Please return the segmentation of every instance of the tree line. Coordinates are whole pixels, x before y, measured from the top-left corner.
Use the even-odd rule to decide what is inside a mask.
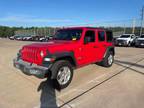
[[[22,28],[18,27],[10,27],[4,26],[0,26],[0,37],[4,37],[13,36],[15,31]]]
[[[5,38],[16,35],[31,35],[44,36],[53,35],[56,31],[57,30],[60,28],[48,27],[25,27],[27,28],[21,27],[12,27],[4,26],[0,26],[0,37]]]
[[[4,38],[12,36],[17,34],[21,35],[19,34],[24,35],[22,34],[29,35],[27,34],[32,35],[36,35],[43,36],[41,35],[46,36],[52,35],[60,28],[48,27],[25,27],[27,28],[21,27],[12,27],[4,26],[0,26],[0,37]],[[132,33],[132,28],[130,27],[124,27],[126,28],[122,27],[100,27],[102,28],[106,28],[112,30],[114,32],[130,33]],[[140,27],[136,27],[135,30],[135,34],[138,35],[140,34]],[[144,30],[143,28],[143,32],[144,34]]]

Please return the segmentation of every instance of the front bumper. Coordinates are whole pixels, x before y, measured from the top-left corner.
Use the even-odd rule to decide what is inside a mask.
[[[32,75],[37,77],[40,78],[45,78],[49,71],[48,72],[49,68],[50,67],[45,67],[30,63],[24,61],[20,59],[17,59],[17,58],[13,60],[13,63],[14,67],[15,67],[21,70],[24,74],[28,75]]]
[[[144,43],[136,43],[136,45],[134,46],[139,47],[144,47]]]
[[[126,42],[118,42],[117,45],[120,46],[128,46],[128,43]]]

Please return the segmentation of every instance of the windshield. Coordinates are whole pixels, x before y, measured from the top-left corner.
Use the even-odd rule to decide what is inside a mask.
[[[19,36],[15,35],[17,36],[13,36],[16,38],[21,37]]]
[[[129,35],[123,35],[119,38],[129,38],[131,36]]]
[[[140,38],[144,38],[144,35],[141,35]]]
[[[25,37],[32,37],[30,36],[22,36]]]
[[[80,29],[67,29],[65,30],[58,30],[54,37],[55,40],[79,40],[81,36],[82,32],[82,30]]]

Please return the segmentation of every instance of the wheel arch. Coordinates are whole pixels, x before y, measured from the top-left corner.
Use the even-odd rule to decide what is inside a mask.
[[[76,64],[74,59],[72,58],[74,57],[68,56],[64,56],[62,57],[56,58],[55,62],[59,61],[60,60],[64,60],[68,61],[73,65],[71,66],[76,67]]]
[[[115,48],[113,47],[108,47],[105,53],[103,58],[105,58],[105,57],[108,52],[112,52],[114,56],[115,54]]]
[[[62,61],[63,60],[67,61],[72,65],[73,69],[77,67],[77,64],[75,59],[74,54],[73,52],[59,52],[52,55],[55,57],[55,60],[53,64],[54,65],[57,61]],[[51,68],[51,79],[54,79],[56,75],[56,72],[52,72],[53,68],[53,66]]]
[[[55,56],[55,62],[59,60],[66,60],[70,62],[75,68],[77,65],[74,55],[74,52],[70,51],[72,52],[59,52],[54,54]]]

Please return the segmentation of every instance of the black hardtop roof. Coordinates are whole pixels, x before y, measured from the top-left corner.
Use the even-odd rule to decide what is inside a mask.
[[[112,32],[112,30],[101,27],[70,27],[66,28],[62,28],[65,29],[84,29],[82,28],[91,29],[97,29],[104,30],[110,32]]]
[[[108,31],[112,31],[112,30],[100,27],[87,27],[85,28],[94,29],[100,29]]]

